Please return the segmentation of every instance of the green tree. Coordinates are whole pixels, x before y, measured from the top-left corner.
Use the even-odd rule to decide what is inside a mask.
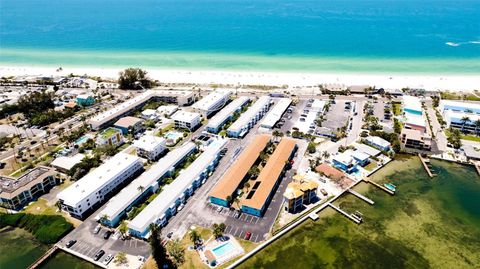
[[[470,118],[467,116],[463,117],[462,117],[460,121],[462,122],[462,131],[464,131],[465,126],[469,121],[470,123]]]
[[[480,119],[479,119],[474,122],[475,126],[475,130],[477,135],[479,134],[480,124]]]
[[[125,238],[126,235],[128,231],[128,226],[126,222],[124,221],[122,221],[119,226],[119,232],[120,232],[122,237]]]
[[[310,142],[307,147],[307,151],[311,154],[315,153],[316,151],[316,147],[315,143],[311,142]]]
[[[118,82],[120,90],[121,89],[139,89],[142,87],[146,88],[150,88],[155,85],[154,84],[147,76],[147,71],[143,70],[139,68],[128,68],[121,72],[120,71]]]
[[[128,263],[128,258],[127,260],[126,253],[124,252],[119,252],[115,257],[114,264],[115,262],[115,265],[119,266],[124,265]]]
[[[168,254],[170,257],[175,266],[178,267],[185,262],[185,249],[183,245],[180,240],[177,238],[168,243],[167,248]]]
[[[226,227],[224,223],[219,223],[221,224],[214,223],[213,226],[213,234],[215,238],[218,238],[223,236],[223,232],[225,231]]]
[[[158,268],[162,269],[163,268],[168,267],[172,264],[168,258],[167,251],[162,243],[160,239],[160,229],[158,225],[152,223],[150,226],[150,232],[151,234],[149,240],[150,245],[152,252],[152,256],[156,263],[157,267]]]
[[[200,234],[195,230],[190,230],[189,235],[189,237],[191,241],[194,245],[195,249],[196,249],[200,242],[201,238]]]

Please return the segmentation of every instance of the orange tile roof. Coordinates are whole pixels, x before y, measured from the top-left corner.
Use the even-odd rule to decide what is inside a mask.
[[[128,116],[126,117],[121,118],[113,124],[115,125],[113,126],[118,126],[120,127],[127,128],[136,124],[139,122],[143,121],[139,118]]]
[[[337,169],[325,163],[323,163],[318,166],[314,169],[318,172],[321,172],[327,176],[328,177],[340,179],[340,178],[344,177],[344,173]]]
[[[258,135],[244,150],[234,163],[228,170],[210,193],[209,196],[215,197],[221,199],[226,200],[227,196],[231,196],[238,187],[243,179],[246,175],[257,159],[259,155],[263,150],[271,139],[271,135]]]
[[[261,183],[260,184],[253,195],[250,199],[244,199],[242,205],[248,206],[248,207],[260,210],[264,205],[270,194],[273,188],[285,166],[285,162],[289,160],[288,159],[294,149],[296,145],[296,140],[289,138],[283,138],[273,153],[268,160],[267,164],[265,166],[262,170],[256,181]]]

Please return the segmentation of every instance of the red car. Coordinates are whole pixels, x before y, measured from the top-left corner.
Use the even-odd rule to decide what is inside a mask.
[[[245,240],[249,240],[251,236],[251,232],[247,232],[245,236]]]

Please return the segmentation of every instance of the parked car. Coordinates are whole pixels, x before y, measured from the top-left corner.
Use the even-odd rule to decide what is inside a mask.
[[[184,207],[184,204],[182,204],[178,206],[177,211],[181,211]]]
[[[247,232],[245,236],[245,240],[249,240],[251,237],[251,232]]]
[[[98,261],[105,253],[105,251],[101,250],[100,250],[95,254],[94,259],[96,261]]]
[[[69,248],[73,246],[77,241],[78,240],[71,240],[66,244],[66,248]]]
[[[234,215],[235,218],[239,218],[241,214],[241,213],[237,211]]]
[[[169,232],[167,235],[167,238],[171,238],[173,236],[173,232]]]
[[[110,236],[112,233],[110,230],[108,230],[104,233],[103,237],[106,241]]]
[[[101,229],[101,225],[100,224],[96,226],[93,232],[95,233],[93,234],[98,234],[99,233]]]
[[[110,263],[114,256],[112,255],[114,254],[110,254],[104,259],[103,263],[104,265],[108,265]]]
[[[224,209],[220,206],[219,206],[216,211],[219,213]]]

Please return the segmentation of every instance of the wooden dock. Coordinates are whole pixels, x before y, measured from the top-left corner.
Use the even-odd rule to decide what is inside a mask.
[[[428,159],[424,159],[419,153],[418,156],[420,159],[428,175],[432,178],[436,175],[434,174],[433,174],[429,166],[430,160]]]
[[[372,205],[374,204],[374,201],[353,190],[351,189],[349,189],[348,192],[368,203]]]
[[[358,224],[362,223],[361,222],[360,220],[354,217],[346,212],[342,210],[338,207],[334,205],[329,202],[328,205],[334,209],[348,218]]]
[[[48,259],[57,251],[58,247],[59,246],[55,245],[46,252],[32,264],[26,269],[33,269],[37,268]]]
[[[364,181],[373,185],[377,187],[391,195],[394,195],[395,193],[395,192],[375,182],[371,181],[368,179],[364,179]]]

